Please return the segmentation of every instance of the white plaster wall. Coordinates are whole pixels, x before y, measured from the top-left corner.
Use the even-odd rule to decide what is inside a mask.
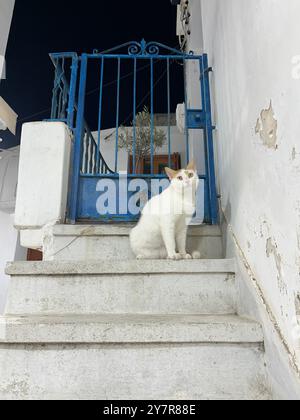
[[[275,336],[280,338],[283,350],[289,357],[289,362],[295,373],[300,366],[300,343],[299,326],[300,303],[296,296],[300,293],[300,139],[300,121],[299,117],[300,101],[300,83],[299,74],[292,66],[293,57],[300,55],[300,2],[296,0],[202,0],[204,47],[214,68],[213,78],[217,124],[216,141],[218,179],[223,209],[241,250],[253,273],[253,279],[258,285],[267,305],[269,318],[276,332],[266,331],[267,349],[277,348]],[[276,147],[269,149],[255,131],[256,124],[262,110],[269,107],[271,100],[278,125]],[[274,381],[285,387],[283,376],[279,366],[277,373],[271,350],[268,354]],[[244,293],[245,307],[250,305]],[[267,330],[268,324],[262,319]]]
[[[3,314],[5,305],[9,281],[9,276],[5,276],[5,269],[7,262],[12,261],[22,260],[26,260],[26,256],[27,250],[20,246],[19,236],[17,231],[13,225],[14,219],[14,215],[0,211],[0,314]]]
[[[4,272],[7,261],[13,261],[17,259],[21,260],[25,259],[26,250],[20,247],[18,233],[13,226],[13,214],[15,202],[15,195],[17,175],[18,149],[12,149],[8,151],[2,151],[0,162],[0,315],[4,310],[9,278]],[[0,83],[5,74],[4,70],[5,60],[4,60],[14,7],[15,0],[0,0]]]
[[[189,11],[190,15],[189,28],[191,35],[188,40],[187,51],[193,51],[194,55],[202,55],[204,51],[203,41],[202,18],[202,9],[201,0],[193,0],[189,2]],[[201,109],[202,107],[200,80],[200,65],[198,60],[190,60],[186,63],[187,91],[187,105],[189,109]],[[200,173],[205,174],[205,151],[203,135],[203,130],[189,130],[191,153],[191,157],[196,161]]]
[[[15,147],[7,150],[0,150],[0,211],[11,213],[14,212],[16,199],[16,195],[18,174],[19,152],[19,147]]]
[[[200,84],[200,66],[199,61],[191,60],[186,65],[186,71],[188,83],[187,84],[187,103],[188,109],[202,109],[201,91]],[[189,132],[190,155],[197,163],[197,167],[200,174],[205,174],[205,154],[204,141],[203,130],[195,130],[190,129]]]
[[[189,41],[188,49],[192,51],[196,54],[202,54],[204,45],[203,46],[203,41],[202,18],[202,9],[201,0],[194,0],[189,3],[190,20],[188,25],[192,35]]]
[[[115,129],[101,130],[101,138],[100,149],[105,161],[110,169],[114,171],[115,167],[115,144],[116,140]],[[119,150],[118,155],[118,172],[126,172],[128,167],[128,155],[126,150]],[[96,140],[98,140],[98,132],[93,132],[93,135]]]
[[[5,303],[9,278],[9,277],[5,275],[5,267],[8,261],[21,260],[25,260],[27,251],[26,249],[20,247],[20,243],[17,230],[13,227],[14,221],[14,217],[13,213],[15,208],[15,200],[18,171],[19,147],[17,147],[12,149],[1,151],[0,156],[0,314],[3,314]]]
[[[16,0],[0,0],[0,80],[1,80],[4,62],[1,58],[5,56],[6,49],[9,33],[12,18],[15,1]]]

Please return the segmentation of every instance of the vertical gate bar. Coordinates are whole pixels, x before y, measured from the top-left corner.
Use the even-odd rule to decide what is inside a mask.
[[[207,179],[207,177],[204,181],[204,218],[203,222],[206,223],[211,223],[211,217],[210,204],[209,189]]]
[[[118,67],[117,86],[117,103],[116,122],[116,136],[115,155],[115,171],[117,174],[118,168],[118,157],[119,137],[119,117],[120,97],[120,80],[121,64],[121,60],[119,56],[118,61]]]
[[[70,92],[69,94],[68,115],[68,125],[73,131],[74,129],[74,121],[75,107],[76,93],[76,89],[78,73],[78,59],[77,55],[74,55],[72,59],[71,72]]]
[[[167,87],[168,107],[168,165],[170,169],[172,167],[171,160],[171,121],[170,117],[171,113],[170,91],[170,60],[171,59],[167,58]]]
[[[58,119],[62,119],[63,118],[62,113],[62,99],[63,93],[62,80],[64,72],[63,71],[64,67],[64,63],[65,59],[63,58],[62,57],[62,62],[60,75],[59,84],[59,89],[58,106]]]
[[[88,174],[91,174],[91,150],[92,146],[91,141],[91,139],[88,135]]]
[[[64,80],[65,76],[65,63],[67,59],[68,58],[64,58],[63,60],[62,69],[62,76],[63,74],[62,81],[62,85],[61,104],[61,114],[60,118],[61,120],[65,119],[67,122],[67,116],[66,107],[65,100],[64,102],[66,91],[68,94],[69,87],[65,84]]]
[[[136,174],[136,111],[137,113],[136,106],[136,97],[137,77],[137,60],[135,56],[134,61],[134,73],[133,92],[133,149],[132,154],[133,152],[132,163],[132,173]]]
[[[59,89],[58,104],[58,118],[59,120],[62,119],[62,97],[63,91],[60,85]]]
[[[206,127],[203,131],[204,144],[205,158],[205,171],[206,175],[205,184],[205,201],[206,199],[205,206],[205,221],[209,223],[213,222],[212,221],[211,212],[210,185],[209,166],[208,142],[207,141],[207,132]],[[199,61],[200,71],[200,75],[201,89],[200,91],[202,104],[202,108],[206,116],[206,109],[205,92],[204,73],[203,56]]]
[[[188,115],[187,117],[188,111],[188,107],[187,100],[188,102],[187,83],[187,65],[188,60],[183,59],[184,64],[183,68],[184,74],[184,88],[185,108],[185,130],[186,144],[186,148],[187,166],[188,164],[190,159],[189,142],[189,136],[188,119]]]
[[[94,142],[93,147],[93,167],[92,172],[94,176],[96,173],[96,168],[97,162],[96,164],[97,155],[96,157],[97,151],[97,144],[96,146]]]
[[[100,169],[100,146],[101,138],[102,118],[102,112],[103,92],[103,88],[104,68],[104,57],[103,55],[101,62],[100,86],[99,103],[98,125],[98,129],[97,150],[97,154],[96,161],[97,163],[96,168],[96,172],[99,173]]]
[[[83,174],[86,174],[88,172],[87,169],[87,139],[85,134],[83,137],[82,158],[82,166],[81,170]]]
[[[154,67],[153,58],[150,59],[151,65],[151,75],[150,80],[151,78],[150,84],[151,84],[150,88],[151,96],[151,174],[154,174],[154,85],[153,87],[154,81]]]
[[[209,182],[210,190],[211,217],[212,224],[218,224],[218,202],[216,186],[215,166],[214,157],[213,127],[212,122],[212,115],[210,93],[209,69],[208,62],[208,58],[207,54],[203,54],[203,67],[204,89],[204,93],[205,107],[207,139],[208,157]]]
[[[75,225],[77,214],[78,195],[79,189],[80,171],[81,159],[82,143],[84,132],[84,119],[85,97],[86,90],[87,72],[87,67],[88,59],[86,54],[82,54],[81,69],[79,91],[79,99],[77,116],[74,147],[73,150],[73,165],[72,170],[71,191],[69,217],[71,223]]]

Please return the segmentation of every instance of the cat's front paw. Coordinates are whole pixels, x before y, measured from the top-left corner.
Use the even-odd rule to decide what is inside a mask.
[[[189,260],[193,258],[190,254],[186,253],[187,254],[181,254],[182,259],[184,259]]]
[[[170,255],[169,254],[168,259],[173,260],[178,260],[182,259],[182,258],[181,254],[177,253],[176,253],[172,255]]]

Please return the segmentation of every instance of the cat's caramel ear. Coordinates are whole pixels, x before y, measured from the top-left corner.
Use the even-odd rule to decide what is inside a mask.
[[[165,171],[166,173],[170,180],[171,180],[176,177],[177,173],[177,172],[167,167],[166,166]]]
[[[196,172],[197,168],[196,170],[196,164],[194,160],[193,160],[188,164],[187,169],[187,170],[191,170]]]

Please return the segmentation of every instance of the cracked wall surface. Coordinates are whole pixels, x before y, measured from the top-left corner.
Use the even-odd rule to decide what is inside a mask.
[[[297,298],[300,292],[300,151],[299,144],[300,122],[299,114],[300,102],[300,79],[293,77],[293,57],[299,54],[300,28],[299,24],[300,4],[299,0],[289,0],[288,5],[280,0],[225,0],[202,0],[204,50],[208,53],[210,63],[213,67],[212,82],[215,94],[214,109],[215,122],[218,128],[215,133],[215,140],[218,186],[224,212],[268,305],[271,322],[278,334],[271,332],[267,322],[267,348],[278,351],[280,355],[275,359],[275,351],[269,352],[270,364],[274,369],[274,382],[284,384],[282,391],[288,388],[289,376],[280,365],[285,356],[281,354],[276,339],[281,340],[294,372],[300,372],[300,347],[295,328],[295,320],[299,319],[299,306]],[[251,307],[251,302],[245,302],[245,306]]]

